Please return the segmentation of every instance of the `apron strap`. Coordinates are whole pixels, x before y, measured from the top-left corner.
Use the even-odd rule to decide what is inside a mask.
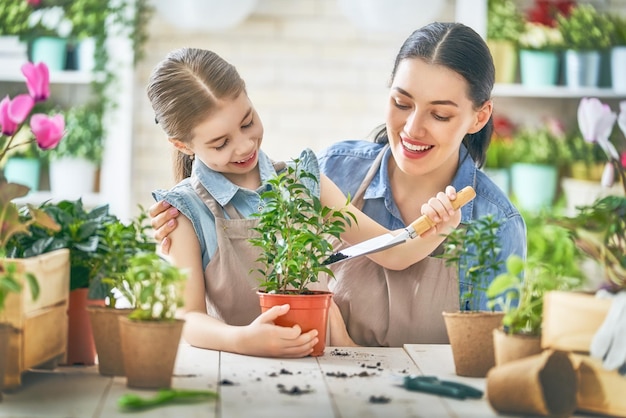
[[[389,147],[389,144],[386,144],[381,150],[372,164],[370,168],[356,192],[353,198],[352,203],[355,207],[361,209],[363,205],[363,197],[367,188],[378,171],[382,162],[383,157]]]

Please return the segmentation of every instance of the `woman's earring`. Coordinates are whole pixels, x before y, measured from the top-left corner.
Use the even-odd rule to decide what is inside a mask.
[[[190,161],[194,161],[195,155],[196,154],[190,154],[189,157]]]

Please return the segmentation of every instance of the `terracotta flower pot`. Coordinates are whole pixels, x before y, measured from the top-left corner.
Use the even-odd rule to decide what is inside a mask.
[[[118,316],[123,359],[128,387],[151,389],[170,388],[177,353],[183,326],[185,320],[166,321],[142,321],[132,320],[124,316]]]
[[[92,306],[87,306],[93,333],[94,341],[98,357],[98,367],[100,375],[115,376],[125,376],[124,364],[121,347],[118,316],[128,316],[134,309],[116,309],[108,307]]]
[[[91,324],[87,310],[88,305],[104,306],[104,300],[88,300],[88,288],[83,288],[70,291],[68,311],[68,319],[69,323],[68,330],[67,365],[94,365],[96,358],[96,351]]]
[[[541,344],[541,335],[536,335],[510,334],[505,333],[501,328],[493,330],[494,345],[495,365],[498,366],[516,360],[538,354],[542,353]]]
[[[495,364],[493,337],[493,330],[502,325],[503,312],[459,312],[443,312],[444,319],[453,355],[457,375],[471,377],[485,377],[487,373]]]
[[[288,313],[277,318],[275,323],[281,326],[290,327],[296,324],[300,325],[303,332],[307,332],[313,329],[318,329],[318,342],[315,346],[311,356],[321,356],[324,352],[326,341],[326,331],[329,309],[332,296],[332,292],[318,291],[314,291],[310,294],[299,295],[293,294],[269,294],[262,292],[258,292],[260,304],[263,313],[272,307],[277,305],[290,304],[290,309]]]

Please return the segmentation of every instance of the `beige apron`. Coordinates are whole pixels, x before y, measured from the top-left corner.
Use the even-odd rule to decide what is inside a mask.
[[[252,229],[260,222],[256,218],[244,219],[230,203],[223,208],[201,184],[196,177],[192,175],[191,182],[194,189],[214,216],[216,224],[217,249],[204,271],[207,309],[208,314],[223,321],[228,324],[240,326],[250,324],[261,312],[258,297],[256,293],[259,282],[257,278],[259,274],[250,269],[261,267],[256,261],[260,251],[247,241],[257,233]],[[225,219],[224,212],[231,218]]]
[[[330,279],[329,286],[334,293],[334,300],[341,310],[349,334],[356,344],[367,346],[401,346],[406,343],[447,343],[448,339],[442,314],[443,311],[459,311],[459,290],[456,267],[445,267],[445,260],[429,257],[401,271],[386,270],[366,257],[359,257],[332,265],[336,280]],[[386,148],[380,152],[356,193],[352,202],[358,208],[362,208],[364,192],[379,169]]]

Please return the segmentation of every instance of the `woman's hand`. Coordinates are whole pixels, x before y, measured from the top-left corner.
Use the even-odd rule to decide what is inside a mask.
[[[157,242],[160,242],[162,254],[168,255],[170,250],[171,242],[168,236],[177,226],[177,222],[176,218],[180,213],[176,208],[171,206],[167,201],[159,201],[154,204],[148,209],[148,213],[151,219],[151,225],[154,230],[154,237]]]
[[[461,209],[455,210],[451,202],[457,198],[456,189],[452,186],[447,186],[445,192],[440,192],[434,197],[429,199],[428,202],[422,205],[421,210],[422,215],[427,216],[436,224],[420,236],[425,237],[435,236],[448,233],[451,230],[455,228],[460,224],[461,216]]]

